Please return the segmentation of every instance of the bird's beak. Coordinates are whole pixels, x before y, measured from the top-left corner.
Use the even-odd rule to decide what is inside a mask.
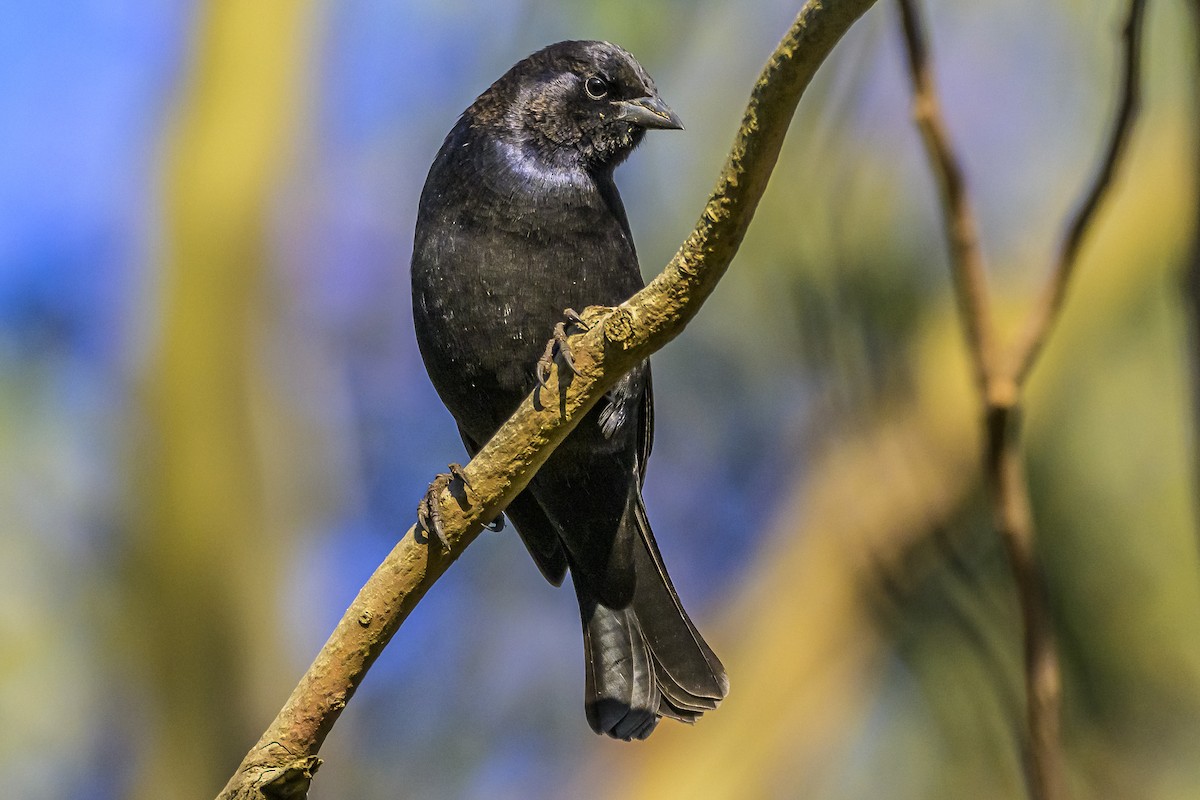
[[[618,118],[644,128],[652,128],[682,130],[684,127],[678,115],[673,111],[657,96],[649,96],[630,100],[619,101],[614,104],[617,108]]]

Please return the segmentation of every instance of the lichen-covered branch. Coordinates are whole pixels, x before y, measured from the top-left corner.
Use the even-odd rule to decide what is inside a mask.
[[[219,797],[224,798],[300,798],[306,796],[321,745],[368,669],[422,596],[480,532],[483,523],[493,518],[516,496],[577,422],[622,375],[680,333],[715,287],[736,253],[767,183],[801,94],[835,44],[874,0],[808,1],[771,57],[756,84],[728,160],[696,226],[663,272],[643,290],[616,309],[590,308],[583,313],[591,328],[570,342],[578,375],[552,375],[547,387],[532,394],[463,470],[469,488],[456,495],[448,489],[439,497],[448,550],[411,528],[364,586],[271,725],[247,755]]]

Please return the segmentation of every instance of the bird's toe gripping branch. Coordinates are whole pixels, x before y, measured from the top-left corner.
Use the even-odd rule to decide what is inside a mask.
[[[438,540],[447,552],[451,547],[445,532],[441,513],[440,498],[442,492],[451,486],[453,481],[458,480],[464,489],[470,489],[470,484],[460,464],[452,462],[448,467],[448,472],[438,474],[430,484],[425,494],[419,503],[417,511],[418,523],[423,530]]]
[[[590,324],[586,322],[582,316],[572,308],[566,308],[563,313],[566,320],[581,332],[586,332],[592,328]]]
[[[552,336],[547,344],[544,352],[537,362],[535,373],[538,383],[542,388],[546,388],[552,367],[557,358],[561,357],[562,363],[574,374],[578,374],[576,370],[568,340],[567,325],[571,326],[575,332],[587,332],[591,327],[574,309],[568,308],[564,312],[565,322],[560,322],[555,325]]]
[[[439,473],[431,483],[418,505],[417,513],[418,523],[422,529],[440,542],[444,550],[449,551],[450,545],[445,531],[441,513],[440,498],[442,491],[453,486],[453,482],[457,481],[464,491],[472,490],[471,485],[462,466],[457,463],[449,463],[447,473]],[[491,531],[501,531],[504,527],[504,515],[500,515],[483,525]]]
[[[440,508],[440,496],[443,490],[447,488],[451,479],[451,475],[442,473],[437,475],[431,483],[418,505],[417,513],[418,523],[423,531],[439,541],[446,552],[451,548],[444,529]]]

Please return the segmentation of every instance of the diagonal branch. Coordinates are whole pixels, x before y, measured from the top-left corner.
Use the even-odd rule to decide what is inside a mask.
[[[978,227],[960,161],[953,148],[937,95],[922,22],[918,8],[912,0],[901,0],[899,6],[913,93],[913,116],[920,132],[940,193],[946,237],[950,252],[953,282],[978,387],[986,395],[994,372],[995,335],[987,286],[985,263],[979,241]]]
[[[1034,364],[1061,310],[1083,241],[1102,201],[1111,185],[1127,146],[1140,103],[1140,64],[1141,36],[1146,4],[1145,0],[1131,0],[1123,32],[1123,62],[1118,109],[1112,124],[1107,148],[1089,187],[1083,196],[1069,224],[1052,274],[1038,303],[1027,319],[1023,332],[1011,355],[1011,375],[1016,384],[1023,384]]]
[[[221,793],[220,798],[304,797],[320,760],[316,754],[366,672],[422,596],[480,532],[483,523],[493,518],[516,496],[577,422],[622,375],[680,333],[715,287],[738,249],[771,173],[800,96],[834,45],[874,0],[845,0],[830,4],[809,0],[771,57],[757,81],[725,167],[696,226],[664,270],[645,289],[616,309],[588,309],[583,315],[592,328],[571,343],[577,374],[559,384],[557,371],[544,390],[533,393],[463,470],[469,490],[455,498],[448,489],[440,495],[441,517],[450,547],[445,552],[411,527],[359,593],[272,724],[253,747]]]

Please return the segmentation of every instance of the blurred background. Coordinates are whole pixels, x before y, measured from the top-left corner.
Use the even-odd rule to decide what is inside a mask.
[[[460,110],[516,60],[560,38],[610,38],[634,52],[688,128],[651,137],[617,174],[647,276],[655,273],[690,229],[722,162],[755,75],[800,4],[778,0],[616,0],[574,5],[531,0],[160,2],[81,0],[0,6],[0,765],[9,798],[211,798],[277,710],[361,583],[407,527],[429,478],[464,453],[422,370],[412,331],[407,271],[417,199],[429,163]],[[312,798],[1020,798],[1020,632],[1013,588],[980,491],[977,411],[951,295],[932,181],[911,125],[895,7],[882,1],[844,38],[806,95],[756,222],[725,281],[688,332],[655,358],[658,436],[645,496],[677,588],[732,675],[731,697],[693,729],[665,723],[648,743],[628,745],[592,736],[582,716],[582,651],[574,596],[545,584],[512,532],[483,535],[430,593],[384,653],[328,740]],[[1200,795],[1200,573],[1197,568],[1192,246],[1197,218],[1197,6],[1178,2],[1149,4],[1143,113],[1117,184],[1086,247],[1064,317],[1031,382],[1027,429],[1035,518],[1063,651],[1066,742],[1076,797],[1192,798]],[[1065,217],[1091,172],[1115,104],[1121,2],[927,2],[942,101],[974,190],[1002,322],[1015,324],[1047,272]]]

